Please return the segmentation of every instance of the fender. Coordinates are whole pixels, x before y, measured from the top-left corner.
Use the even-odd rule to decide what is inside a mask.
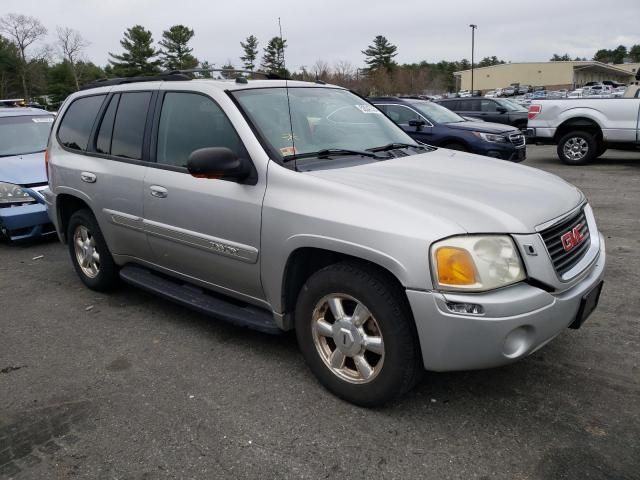
[[[288,260],[295,251],[302,248],[316,248],[343,254],[362,259],[378,265],[393,274],[403,286],[407,287],[411,285],[411,279],[407,268],[396,259],[385,253],[368,247],[335,238],[318,235],[306,234],[300,234],[289,237],[285,242],[281,257],[271,264],[277,265],[277,269],[263,269],[263,286],[266,297],[275,312],[283,313],[282,295],[283,281]],[[425,265],[425,278],[427,269]]]

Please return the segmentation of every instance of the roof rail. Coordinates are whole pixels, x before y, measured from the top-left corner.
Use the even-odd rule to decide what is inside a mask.
[[[176,72],[164,72],[156,75],[131,77],[107,78],[96,80],[88,84],[81,86],[79,90],[84,90],[106,86],[110,86],[133,83],[157,81],[187,81],[193,79],[187,75]]]
[[[244,70],[240,69],[198,68],[193,68],[191,69],[183,69],[169,70],[162,73],[165,74],[183,74],[183,75],[195,73],[207,73],[211,72],[228,73],[238,73],[247,74],[248,76],[255,75],[260,75],[268,79],[279,80],[283,80],[284,78],[276,74],[258,71]]]

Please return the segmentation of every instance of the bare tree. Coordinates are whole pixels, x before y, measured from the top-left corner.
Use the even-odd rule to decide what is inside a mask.
[[[77,91],[80,89],[77,67],[77,63],[82,57],[82,52],[90,43],[84,39],[78,31],[68,27],[57,27],[57,41],[60,55],[64,60],[68,62],[70,67]]]
[[[10,13],[0,18],[0,33],[4,33],[17,46],[20,63],[20,75],[22,83],[25,101],[29,98],[28,82],[27,82],[29,62],[32,58],[27,56],[27,49],[37,41],[46,35],[47,30],[41,22],[37,18],[19,14]]]
[[[314,64],[312,68],[315,74],[316,81],[317,80],[327,81],[330,74],[331,73],[329,64],[323,60],[319,59]]]

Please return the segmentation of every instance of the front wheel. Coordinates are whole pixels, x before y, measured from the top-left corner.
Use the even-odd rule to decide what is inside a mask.
[[[366,266],[350,262],[345,262],[329,266],[313,274],[304,285],[298,297],[295,313],[295,321],[298,343],[307,364],[322,384],[336,395],[354,404],[368,407],[379,406],[410,390],[418,380],[423,369],[413,319],[397,288],[379,272]]]
[[[114,288],[118,282],[118,268],[109,251],[101,231],[93,214],[87,208],[74,213],[69,220],[67,235],[69,251],[75,270],[85,285],[93,290],[104,291]]]
[[[557,147],[557,154],[562,162],[569,165],[585,165],[596,157],[598,149],[597,141],[593,135],[587,132],[581,131],[575,131],[565,134],[560,140]]]

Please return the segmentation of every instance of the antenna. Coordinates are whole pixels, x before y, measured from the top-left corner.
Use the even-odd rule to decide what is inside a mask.
[[[289,94],[288,83],[288,76],[286,70],[285,54],[284,41],[282,31],[281,19],[278,16],[278,21],[280,37],[280,46],[282,50],[282,67],[284,71],[286,96],[287,96],[287,102],[290,125],[290,131],[292,147],[294,164],[294,170],[297,170],[297,153],[295,147],[295,137],[293,128],[293,124],[291,110],[291,106]]]

